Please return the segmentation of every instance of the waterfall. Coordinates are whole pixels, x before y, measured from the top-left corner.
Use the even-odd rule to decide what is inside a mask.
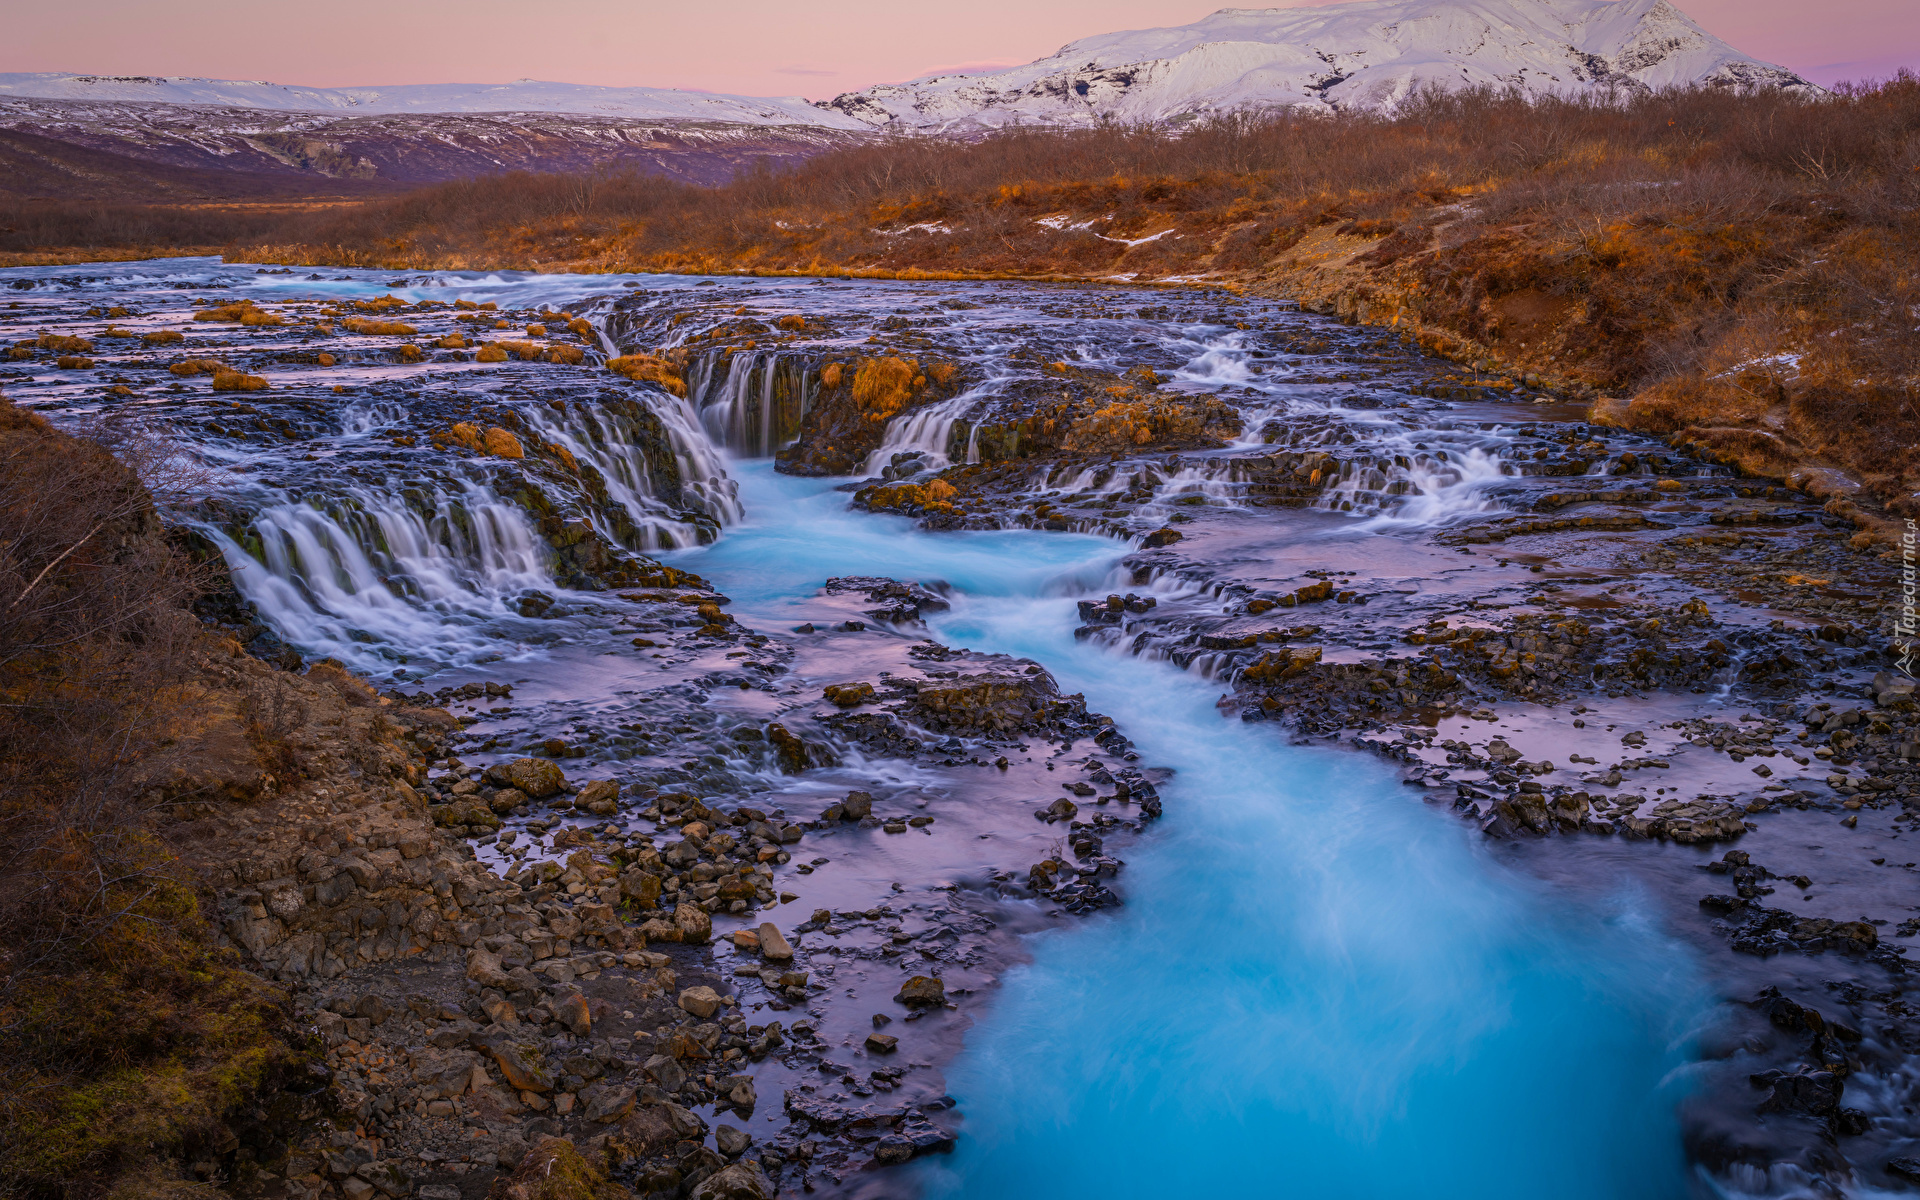
[[[775,351],[742,350],[703,355],[691,364],[687,373],[688,397],[712,441],[749,458],[769,457],[798,436],[800,423],[817,395],[817,377],[808,359]]]
[[[613,406],[567,405],[557,413],[533,408],[522,413],[531,429],[547,442],[563,447],[578,460],[597,469],[605,481],[608,495],[624,509],[640,536],[643,549],[673,549],[702,543],[712,538],[708,523],[689,520],[689,509],[723,525],[737,522],[742,516],[736,485],[726,472],[723,459],[687,403],[665,393],[649,393],[650,411],[661,421],[678,474],[677,486],[656,480],[643,443],[645,434]],[[619,533],[596,522],[604,536],[620,542]]]
[[[202,523],[199,530],[222,550],[237,589],[282,637],[309,652],[335,657],[363,669],[388,668],[416,656],[439,664],[469,662],[498,650],[498,641],[470,632],[472,625],[511,614],[510,595],[552,584],[546,549],[524,513],[475,481],[460,489],[352,487],[327,497],[304,497],[282,492],[268,495],[241,530]]]
[[[863,467],[865,474],[876,474],[889,465],[896,454],[911,451],[918,452],[930,468],[943,469],[953,464],[948,452],[955,426],[976,402],[987,395],[1000,380],[995,379],[976,386],[956,396],[896,417],[887,424],[881,445],[869,455]],[[976,431],[970,431],[966,462],[977,462],[977,451],[974,446]]]

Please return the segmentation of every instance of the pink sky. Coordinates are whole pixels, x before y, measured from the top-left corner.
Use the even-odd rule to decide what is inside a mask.
[[[330,0],[326,4],[260,3],[236,5],[230,0],[93,0],[82,16],[64,4],[23,5],[9,15],[0,48],[0,70],[189,75],[323,86],[506,81],[523,77],[566,82],[689,88],[738,94],[822,97],[944,68],[1017,64],[1046,56],[1076,38],[1115,30],[1188,23],[1221,6],[1202,0],[972,0],[964,5],[895,0],[738,0],[734,1],[580,0],[546,6],[518,0]],[[1679,0],[1681,7],[1709,30],[1756,58],[1782,63],[1819,82],[1886,76],[1899,66],[1920,66],[1920,0]],[[1298,0],[1279,0],[1279,7],[1307,7]]]

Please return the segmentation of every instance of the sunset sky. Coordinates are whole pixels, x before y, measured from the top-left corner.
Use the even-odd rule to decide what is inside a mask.
[[[95,0],[83,12],[59,3],[23,6],[10,14],[0,48],[0,71],[64,71],[201,76],[323,86],[502,81],[524,78],[581,83],[674,87],[740,94],[827,97],[878,82],[898,81],[942,69],[1011,65],[1046,56],[1076,38],[1122,29],[1190,23],[1221,6],[1201,0],[973,0],[963,5],[907,0],[737,0],[731,3],[588,0],[534,5],[518,0],[338,0],[322,5],[275,2],[236,6],[228,0]],[[1884,76],[1900,66],[1920,66],[1920,0],[1681,0],[1682,10],[1750,56],[1787,65],[1819,83]]]

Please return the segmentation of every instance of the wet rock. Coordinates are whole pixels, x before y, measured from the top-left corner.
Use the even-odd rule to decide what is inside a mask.
[[[825,698],[840,708],[848,709],[872,702],[876,699],[876,693],[871,684],[866,682],[840,685],[828,685],[822,690]]]
[[[1182,540],[1184,535],[1180,531],[1167,527],[1163,527],[1147,535],[1142,542],[1143,547],[1149,549],[1158,548],[1174,544]]]
[[[579,810],[599,816],[610,816],[617,812],[620,786],[616,781],[603,779],[588,782],[574,799],[574,806]]]
[[[1035,815],[1050,823],[1065,820],[1070,820],[1077,816],[1079,809],[1075,803],[1061,796],[1046,808],[1038,811]]]
[[[716,1127],[714,1133],[715,1143],[720,1152],[730,1158],[737,1158],[752,1146],[754,1140],[751,1136],[732,1126],[723,1124]]]
[[[485,778],[496,786],[514,788],[533,798],[539,799],[554,795],[561,791],[566,782],[564,774],[559,766],[549,760],[529,757],[490,767],[485,773]]]
[[[864,1043],[868,1050],[875,1053],[886,1054],[892,1053],[897,1049],[898,1043],[897,1037],[876,1032],[868,1034]]]
[[[864,819],[871,815],[873,800],[870,794],[863,791],[850,791],[840,805],[842,819],[856,821]]]

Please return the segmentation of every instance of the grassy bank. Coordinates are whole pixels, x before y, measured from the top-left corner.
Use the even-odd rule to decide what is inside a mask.
[[[0,854],[0,1193],[34,1198],[161,1194],[180,1186],[183,1159],[232,1138],[223,1120],[293,1060],[284,996],[240,968],[234,952],[217,947],[196,876],[182,865],[169,836],[175,804],[190,793],[206,705],[199,666],[209,640],[186,608],[199,583],[196,570],[164,539],[151,494],[136,468],[166,469],[158,449],[105,429],[96,440],[72,437],[0,399],[0,743],[0,810],[8,835]]]

